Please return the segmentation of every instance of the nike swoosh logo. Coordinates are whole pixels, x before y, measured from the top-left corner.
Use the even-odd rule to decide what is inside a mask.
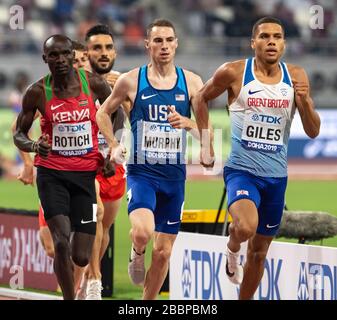
[[[259,92],[264,91],[263,89],[254,91],[251,91],[249,88],[248,94],[251,95]]]
[[[82,218],[81,223],[82,224],[86,224],[94,222],[93,220],[88,221],[84,221]]]
[[[267,224],[266,227],[270,229],[270,228],[274,228],[278,226],[280,224],[272,225]]]
[[[52,105],[51,108],[52,111],[55,110],[65,104],[66,103],[62,103],[58,105],[53,106],[55,105]]]
[[[155,94],[147,96],[146,97],[143,93],[141,97],[142,100],[146,100],[157,95],[159,94]]]
[[[176,224],[180,222],[181,221],[177,221],[171,222],[172,221],[167,221],[167,224],[170,225]]]

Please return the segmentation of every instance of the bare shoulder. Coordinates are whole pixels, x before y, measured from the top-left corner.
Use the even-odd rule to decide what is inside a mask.
[[[304,68],[300,66],[292,64],[288,64],[287,62],[287,67],[289,71],[290,75],[293,80],[295,80],[299,81],[307,78],[307,76],[306,72]]]
[[[30,98],[36,99],[44,96],[44,82],[42,77],[41,79],[40,79],[32,84],[27,88],[25,93],[25,97]]]
[[[42,109],[44,108],[45,98],[45,94],[44,83],[43,78],[39,80],[30,85],[26,90],[23,97],[22,105],[22,109],[25,113],[25,111],[30,111],[38,109]]]
[[[193,97],[197,94],[197,93],[202,87],[203,86],[203,82],[200,76],[193,72],[183,69],[185,76],[189,94],[191,99]]]
[[[223,76],[228,77],[231,79],[235,79],[243,74],[245,66],[245,60],[235,60],[237,61],[227,62],[225,63],[219,67],[216,71],[215,75],[220,76],[220,77]]]
[[[202,81],[201,77],[197,74],[191,71],[184,69],[183,70],[187,81],[197,82]]]
[[[122,73],[120,77],[124,77],[130,79],[138,79],[139,72],[139,68],[135,68],[125,73]]]
[[[122,73],[119,77],[117,81],[120,85],[122,85],[132,88],[136,87],[138,83],[138,80],[139,68],[135,68],[125,73]]]

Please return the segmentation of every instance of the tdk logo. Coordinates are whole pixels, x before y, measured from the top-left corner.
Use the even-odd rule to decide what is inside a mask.
[[[151,132],[174,132],[178,130],[176,129],[171,127],[171,125],[167,124],[151,124],[149,128]]]
[[[298,294],[297,296],[299,300],[337,300],[337,266],[332,267],[328,266],[330,265],[313,263],[301,262],[299,274],[298,289]]]
[[[254,114],[252,115],[252,119],[253,121],[257,121],[264,122],[270,124],[281,124],[282,117],[276,117],[267,115],[259,114]]]
[[[75,124],[67,125],[63,124],[65,125],[60,125],[58,128],[60,133],[61,132],[74,133],[84,131],[86,131],[86,127],[85,124],[79,124],[73,125]]]
[[[152,124],[150,127],[151,132],[152,131],[156,131],[157,127],[157,125],[156,124]]]
[[[182,278],[182,284],[183,294],[184,298],[189,298],[191,294],[191,286],[192,282],[191,277],[190,258],[188,252],[188,250],[185,250],[184,255],[183,261]]]
[[[220,273],[221,264],[223,263],[223,254],[221,253],[193,250],[185,250],[184,253],[182,279],[182,285],[184,297],[188,298],[208,300],[213,299],[223,299],[220,283],[220,276],[223,277],[224,275]]]
[[[279,259],[270,258],[272,259],[265,259],[264,274],[263,278],[267,277],[267,281],[261,281],[259,288],[259,300],[280,300],[281,298],[278,281],[282,267],[283,260]]]

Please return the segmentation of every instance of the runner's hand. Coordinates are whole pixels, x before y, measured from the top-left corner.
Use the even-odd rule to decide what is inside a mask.
[[[24,165],[24,166],[20,173],[18,174],[17,179],[22,182],[23,182],[24,185],[30,185],[34,186],[34,177],[33,166],[31,165]]]
[[[175,110],[176,109],[171,106],[168,106],[169,113],[167,118],[172,127],[176,129],[183,129],[188,128],[189,119],[183,116]]]
[[[293,80],[293,83],[295,94],[298,97],[302,100],[302,99],[304,100],[308,98],[309,96],[309,87],[308,83],[302,81]]]
[[[108,74],[104,74],[103,77],[108,83],[112,88],[113,88],[119,76],[119,74],[117,73],[106,73]]]
[[[107,178],[110,177],[114,176],[116,172],[115,164],[111,162],[109,157],[106,157],[104,160],[103,169],[102,167],[102,172],[103,176]]]
[[[126,156],[127,152],[125,146],[124,146],[120,144],[116,144],[115,146],[111,147],[110,154],[110,160],[112,163],[119,164],[123,164],[126,160]]]
[[[203,167],[208,168],[213,168],[215,161],[213,146],[214,145],[211,145],[206,147],[202,146],[201,145],[200,156],[200,163]]]
[[[51,150],[51,146],[48,141],[49,140],[49,136],[48,134],[44,134],[35,142],[34,143],[32,147],[32,151],[36,153],[43,158],[47,158],[49,153]]]

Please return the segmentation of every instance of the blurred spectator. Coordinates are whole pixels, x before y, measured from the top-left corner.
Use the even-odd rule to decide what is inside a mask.
[[[253,2],[247,0],[235,1],[233,6],[234,14],[234,18],[231,22],[227,24],[226,29],[226,36],[233,37],[251,37],[251,30],[252,26],[256,21],[260,17],[258,13],[258,9]]]
[[[8,100],[9,104],[14,112],[18,114],[21,111],[22,107],[22,98],[24,93],[28,86],[30,81],[28,76],[25,72],[19,71],[16,75],[14,81],[13,90],[10,92]]]
[[[8,100],[9,104],[16,115],[21,111],[22,107],[22,100],[24,93],[28,86],[30,81],[28,76],[25,72],[21,71],[19,71],[15,76],[13,87],[13,90],[10,92]],[[15,161],[19,166],[22,162],[22,160],[19,154],[16,149]]]
[[[324,90],[326,86],[326,80],[324,74],[319,72],[314,72],[311,76],[311,82],[310,80],[311,85],[311,89],[314,93],[318,91]]]
[[[295,25],[293,12],[285,5],[284,1],[282,1],[277,4],[276,5],[274,11],[274,16],[278,18],[283,22],[286,33],[286,37],[297,37],[300,35],[298,26],[296,24]]]
[[[73,21],[74,0],[56,0],[56,5],[53,11],[53,17],[54,23],[63,24],[66,22]]]
[[[80,22],[77,29],[77,39],[81,40],[79,41],[84,41],[86,33],[88,30],[98,23],[98,22],[95,17],[95,16],[89,13],[88,13],[85,19]]]
[[[284,23],[287,37],[301,37],[305,45],[301,48],[308,48],[308,52],[319,54],[323,52],[331,55],[336,48],[337,28],[337,0],[191,0],[169,0],[163,1],[147,0],[18,0],[5,0],[0,2],[0,31],[3,36],[0,40],[0,54],[21,52],[34,53],[40,52],[41,46],[44,40],[48,35],[58,33],[66,33],[69,37],[83,40],[87,30],[97,23],[105,23],[111,27],[118,41],[125,40],[125,46],[126,53],[134,54],[143,49],[142,39],[145,27],[156,18],[167,14],[167,18],[172,19],[177,26],[180,38],[183,39],[184,31],[193,45],[198,46],[200,36],[207,37],[207,41],[220,42],[222,37],[238,38],[250,36],[252,24],[260,17],[270,15],[280,18]],[[8,7],[15,4],[22,6],[24,10],[25,29],[19,31],[10,29],[8,25],[9,12]],[[324,10],[324,29],[311,30],[309,24],[311,16],[310,9],[312,5],[320,5]],[[329,50],[314,47],[315,43],[312,39],[321,39],[325,39],[330,47]],[[232,54],[236,54],[241,49],[240,40],[231,39]]]
[[[129,55],[142,53],[144,49],[144,33],[142,27],[138,24],[132,20],[130,20],[126,23],[123,34],[124,50],[125,54],[131,54]]]
[[[118,1],[110,1],[108,2],[107,2],[99,8],[98,7],[97,14],[97,19],[101,22],[99,23],[107,24],[109,20],[110,21],[113,21],[124,22],[125,18],[125,16],[123,8],[117,3],[116,2]]]

